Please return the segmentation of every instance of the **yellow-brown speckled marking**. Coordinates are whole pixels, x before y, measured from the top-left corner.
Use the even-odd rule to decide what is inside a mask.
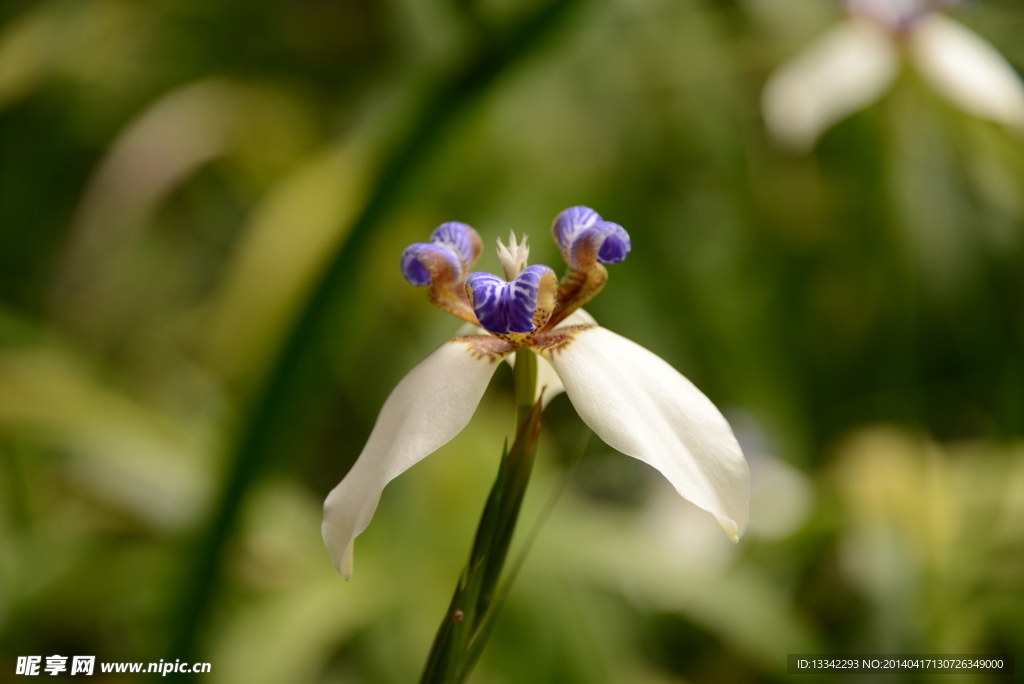
[[[545,331],[536,335],[530,345],[533,349],[550,360],[554,355],[559,354],[566,349],[580,332],[597,327],[592,324],[584,324],[580,325],[568,326],[554,330]]]
[[[538,285],[538,294],[536,302],[536,308],[532,320],[535,332],[544,328],[557,307],[557,294],[559,287],[558,278],[550,271],[542,276]]]
[[[499,361],[507,354],[517,348],[508,342],[490,335],[466,335],[452,338],[449,342],[464,344],[474,358],[491,362]]]
[[[474,325],[479,324],[468,298],[463,281],[450,282],[433,281],[428,289],[428,300],[443,310],[456,316]]]

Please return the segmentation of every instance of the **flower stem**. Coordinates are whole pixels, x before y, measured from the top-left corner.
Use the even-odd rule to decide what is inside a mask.
[[[521,425],[528,415],[534,408],[536,394],[537,376],[537,357],[535,353],[526,349],[520,349],[516,351],[514,371],[514,384],[517,409],[516,416],[517,425]]]
[[[536,356],[526,349],[517,353],[514,375],[517,404],[518,429],[512,446],[504,448],[498,474],[482,513],[470,555],[438,631],[421,680],[421,684],[455,684],[465,681],[480,655],[508,587],[498,588],[535,457],[542,408],[541,401],[534,402],[537,370]]]

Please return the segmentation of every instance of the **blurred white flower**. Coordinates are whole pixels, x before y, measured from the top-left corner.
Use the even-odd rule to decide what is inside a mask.
[[[878,100],[894,82],[904,58],[911,63],[939,94],[967,113],[1024,131],[1024,86],[1018,74],[994,47],[966,27],[936,12],[937,8],[957,0],[847,0],[843,3],[849,16],[797,56],[777,69],[769,78],[762,96],[763,115],[770,134],[783,144],[800,152],[812,148],[822,133],[838,121]]]

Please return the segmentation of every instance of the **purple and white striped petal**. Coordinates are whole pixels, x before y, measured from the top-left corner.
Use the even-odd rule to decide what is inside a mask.
[[[418,286],[428,286],[427,295],[429,300],[438,307],[470,323],[477,323],[467,296],[464,284],[470,268],[480,254],[482,242],[476,231],[464,223],[450,222],[441,225],[432,233],[430,243],[414,243],[403,252],[401,260],[401,269],[404,277],[412,284]]]
[[[569,248],[570,264],[574,267],[588,266],[596,261],[603,264],[614,264],[623,261],[628,255],[631,249],[631,240],[626,230],[618,224],[610,222],[600,222],[580,232],[571,243]]]
[[[401,263],[403,276],[413,285],[420,286],[458,282],[460,284],[481,252],[482,242],[477,232],[467,224],[456,222],[448,222],[440,226],[433,232],[429,243],[414,243],[403,252]]]
[[[510,283],[492,274],[481,272],[472,273],[466,280],[466,289],[475,314],[482,327],[493,334],[504,335],[515,333],[532,333],[544,324],[550,316],[554,301],[554,293],[557,287],[557,280],[551,268],[541,265],[528,266]]]
[[[468,273],[469,268],[475,263],[482,250],[482,241],[477,231],[467,224],[459,222],[447,222],[438,227],[431,235],[431,242],[452,250],[460,259],[464,272]]]
[[[667,363],[644,348],[602,327],[576,326],[544,332],[535,337],[531,346],[552,364],[580,418],[607,444],[658,469],[683,497],[714,515],[729,537],[736,540],[746,527],[750,483],[747,463],[727,421],[705,395]]]
[[[553,235],[563,254],[567,254],[569,245],[580,232],[602,221],[601,217],[593,209],[582,206],[576,206],[565,210],[556,217],[552,227]]]
[[[401,263],[402,274],[408,282],[416,286],[423,286],[439,283],[457,282],[461,280],[462,266],[458,255],[447,247],[430,243],[415,243],[407,248],[402,254]]]
[[[513,349],[512,345],[494,337],[473,335],[449,340],[409,372],[392,392],[384,404],[365,447],[350,471],[330,493],[325,501],[322,535],[336,568],[347,580],[352,573],[354,539],[369,525],[385,486],[396,477],[455,437],[469,422],[500,360]]]
[[[603,221],[595,211],[586,207],[578,206],[563,211],[555,220],[552,228],[555,239],[559,246],[566,261],[575,269],[585,268],[596,262],[607,264],[619,263],[629,254],[631,247],[630,237],[623,227],[614,223]]]

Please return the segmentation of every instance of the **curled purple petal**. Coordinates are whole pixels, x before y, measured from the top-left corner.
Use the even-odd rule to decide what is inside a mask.
[[[540,265],[526,267],[512,282],[507,282],[495,275],[482,272],[471,273],[466,282],[466,287],[475,313],[482,327],[490,332],[501,335],[513,333],[531,333],[537,328],[534,318],[542,291],[542,281],[547,276],[554,284],[554,273],[550,268]]]
[[[555,220],[553,227],[554,236],[567,262],[575,269],[585,268],[596,262],[604,264],[612,264],[620,262],[629,254],[631,247],[630,237],[623,227],[614,223],[605,221],[593,210],[586,207],[578,206],[563,211]]]
[[[604,264],[612,264],[621,262],[630,253],[631,243],[629,235],[620,225],[608,222],[600,222],[580,232],[569,245],[567,260],[573,268],[585,268],[597,262]]]
[[[601,233],[601,243],[597,253],[597,260],[604,264],[614,264],[623,261],[628,255],[631,249],[631,240],[626,230],[620,225],[609,222],[605,222],[590,229]]]
[[[406,280],[415,286],[423,286],[428,285],[431,281],[430,272],[417,257],[415,250],[411,247],[406,249],[402,256],[401,269]]]
[[[552,227],[555,240],[564,254],[566,253],[572,240],[583,230],[601,221],[601,217],[592,209],[582,206],[576,206],[565,210],[556,217]]]
[[[462,281],[471,266],[478,257],[482,248],[482,242],[477,232],[466,224],[458,222],[450,222],[440,225],[432,234],[429,243],[414,243],[403,252],[401,263],[403,276],[413,285],[422,286],[434,283],[458,283]]]
[[[455,282],[460,278],[462,271],[461,261],[453,251],[443,246],[429,243],[415,243],[404,251],[401,260],[401,267],[403,275],[407,281],[416,286],[428,285],[434,282]]]
[[[482,241],[477,231],[467,224],[459,222],[447,222],[435,229],[430,238],[431,243],[445,247],[456,253],[466,271],[477,260],[482,248]]]

